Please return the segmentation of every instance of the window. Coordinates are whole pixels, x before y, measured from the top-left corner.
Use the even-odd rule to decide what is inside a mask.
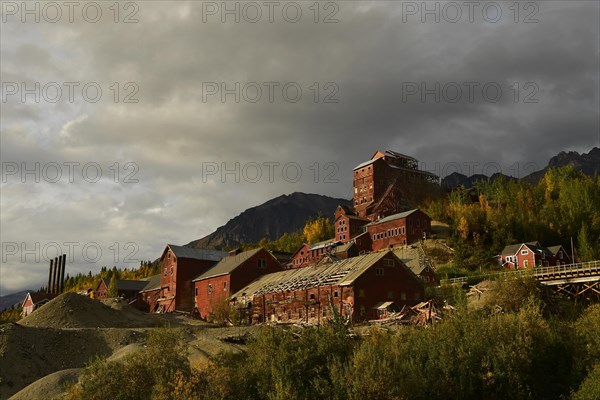
[[[376,234],[373,234],[373,240],[377,240]],[[165,271],[165,275],[166,277],[166,273]]]
[[[198,289],[196,286],[195,291],[195,296],[198,296]]]
[[[210,283],[208,286],[208,294],[212,294],[212,286]]]
[[[382,268],[376,268],[376,276],[384,276],[384,269]]]
[[[527,255],[528,254],[528,250],[522,250],[521,253],[523,255]]]
[[[383,265],[386,266],[394,266],[394,260],[392,259],[387,259],[387,258],[383,260]]]
[[[302,308],[298,308],[298,316],[300,319],[303,318],[303,310]]]
[[[167,268],[164,268],[164,277],[168,276],[167,275]]]
[[[174,272],[174,270],[172,266],[170,270],[170,275],[173,276]]]
[[[334,291],[333,297],[336,298],[339,296],[338,291]]]
[[[310,294],[310,299],[313,300],[315,299],[315,294],[313,293]]]
[[[326,317],[327,315],[327,310],[328,309],[324,308],[322,310],[322,317]]]
[[[564,252],[560,251],[558,253],[558,258],[561,259],[563,258],[563,253]]]
[[[223,290],[226,291],[227,289],[227,282],[223,282]]]
[[[258,259],[258,268],[261,269],[265,269],[267,264],[265,259]]]

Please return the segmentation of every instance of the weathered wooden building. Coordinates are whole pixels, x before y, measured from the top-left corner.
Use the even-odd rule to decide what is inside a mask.
[[[361,233],[364,232],[363,227],[372,221],[368,219],[356,216],[349,207],[339,205],[334,214],[335,240],[343,243],[347,242]]]
[[[376,251],[382,249],[388,249],[399,246],[413,243],[426,236],[429,236],[431,231],[431,218],[419,209],[411,210],[391,215],[368,224],[365,227],[371,240],[371,250]]]
[[[207,271],[193,279],[194,287],[195,308],[201,318],[207,319],[215,307],[227,303],[227,299],[231,293],[235,293],[261,275],[280,271],[284,269],[274,255],[263,248],[259,248],[243,252],[234,250]]]
[[[313,265],[319,261],[324,255],[331,253],[333,249],[337,247],[340,243],[332,239],[312,244],[304,243],[300,247],[293,255],[291,259],[290,268],[301,268],[306,266]]]
[[[389,150],[384,152],[377,151],[368,162],[361,163],[353,169],[354,203],[354,213],[359,217],[374,221],[381,218],[404,211],[415,206],[424,198],[433,195],[439,188],[439,177],[432,173],[418,169],[418,159],[393,151]]]
[[[30,314],[35,310],[48,302],[59,295],[58,293],[34,292],[28,292],[22,304],[22,317],[25,317]]]
[[[383,302],[393,302],[399,306],[416,304],[424,298],[424,283],[392,252],[381,251],[319,265],[287,270],[262,276],[240,290],[232,296],[233,304],[246,311],[249,323],[269,322],[288,323],[301,322],[318,324],[338,313],[341,317],[355,321],[367,320],[378,317],[377,305]]]
[[[144,280],[126,280],[116,279],[117,292],[117,296],[122,298],[128,302],[130,302],[138,298],[138,294],[148,283]],[[108,290],[110,283],[110,279],[102,278],[98,284],[95,291],[95,298],[98,300],[105,300],[108,296]]]
[[[161,288],[161,274],[157,274],[146,278],[146,284],[138,294],[138,298],[140,305],[136,307],[144,311],[148,311],[153,313],[157,311],[158,307],[158,299],[160,298]]]
[[[570,264],[571,260],[568,254],[561,245],[546,247],[541,245],[537,240],[533,242],[521,243],[517,244],[507,245],[497,257],[499,265],[509,269],[524,269],[532,267],[544,267]]]
[[[210,249],[198,249],[187,247],[168,244],[164,250],[159,262],[161,267],[161,291],[158,300],[157,312],[167,312],[180,311],[189,312],[193,311],[194,305],[194,286],[192,279],[205,272],[211,268],[220,261],[223,257],[228,256],[226,252]]]

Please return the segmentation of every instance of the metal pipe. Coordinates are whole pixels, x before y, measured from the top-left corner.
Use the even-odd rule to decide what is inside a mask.
[[[62,293],[64,290],[64,281],[66,265],[66,254],[63,254],[62,257],[62,261],[61,265],[62,267],[60,272],[60,276],[59,283],[58,293]]]
[[[54,260],[52,259],[51,258],[50,263],[49,269],[48,284],[46,290],[47,293],[51,293],[52,276]]]
[[[56,278],[58,265],[59,261],[59,257],[56,257],[54,260],[54,266],[52,274],[52,282],[51,289],[50,293],[54,294],[56,289]]]
[[[58,262],[55,266],[55,275],[53,293],[58,295],[59,291],[59,283],[60,273],[62,266],[62,257],[60,254],[57,258]]]

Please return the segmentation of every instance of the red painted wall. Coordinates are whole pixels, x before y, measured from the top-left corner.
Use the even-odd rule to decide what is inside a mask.
[[[108,288],[102,279],[97,287],[95,295],[95,299],[100,300],[104,300],[107,298],[107,294]]]
[[[417,210],[405,218],[395,220],[387,222],[367,226],[367,231],[371,239],[372,243],[371,247],[373,251],[410,244],[415,242],[422,238],[424,231],[428,236],[431,231],[431,218],[421,211]]]
[[[350,286],[341,287],[336,285],[323,286],[287,292],[270,293],[254,297],[248,310],[248,320],[252,323],[268,322],[287,323],[305,322],[315,324],[321,323],[332,316],[331,307],[335,307],[343,317],[358,321],[378,318],[376,310],[372,309],[378,302],[393,301],[400,306],[416,304],[424,299],[424,283],[394,257],[390,256],[380,260],[371,267]],[[393,264],[389,265],[385,259],[391,260]]]
[[[182,311],[191,312],[194,306],[194,286],[191,279],[203,273],[216,264],[216,261],[192,259],[183,258],[177,259],[170,250],[161,261],[161,286],[162,292],[159,300],[164,312]]]
[[[213,310],[214,306],[228,298],[230,294],[235,293],[262,275],[283,270],[281,264],[267,251],[262,249],[240,265],[230,274],[223,275],[194,282],[195,291],[194,295],[195,299],[195,307],[197,308],[201,318],[206,319]],[[259,259],[265,260],[265,268],[259,268]],[[209,284],[211,289],[209,291]],[[236,257],[235,255],[230,257]]]
[[[151,313],[156,312],[158,305],[158,300],[161,293],[160,289],[139,293],[138,297],[145,305],[146,310]]]

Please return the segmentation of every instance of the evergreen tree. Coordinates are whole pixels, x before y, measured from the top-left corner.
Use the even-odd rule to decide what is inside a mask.
[[[107,295],[108,298],[114,298],[118,297],[117,277],[116,274],[113,274],[110,281],[108,288]]]

